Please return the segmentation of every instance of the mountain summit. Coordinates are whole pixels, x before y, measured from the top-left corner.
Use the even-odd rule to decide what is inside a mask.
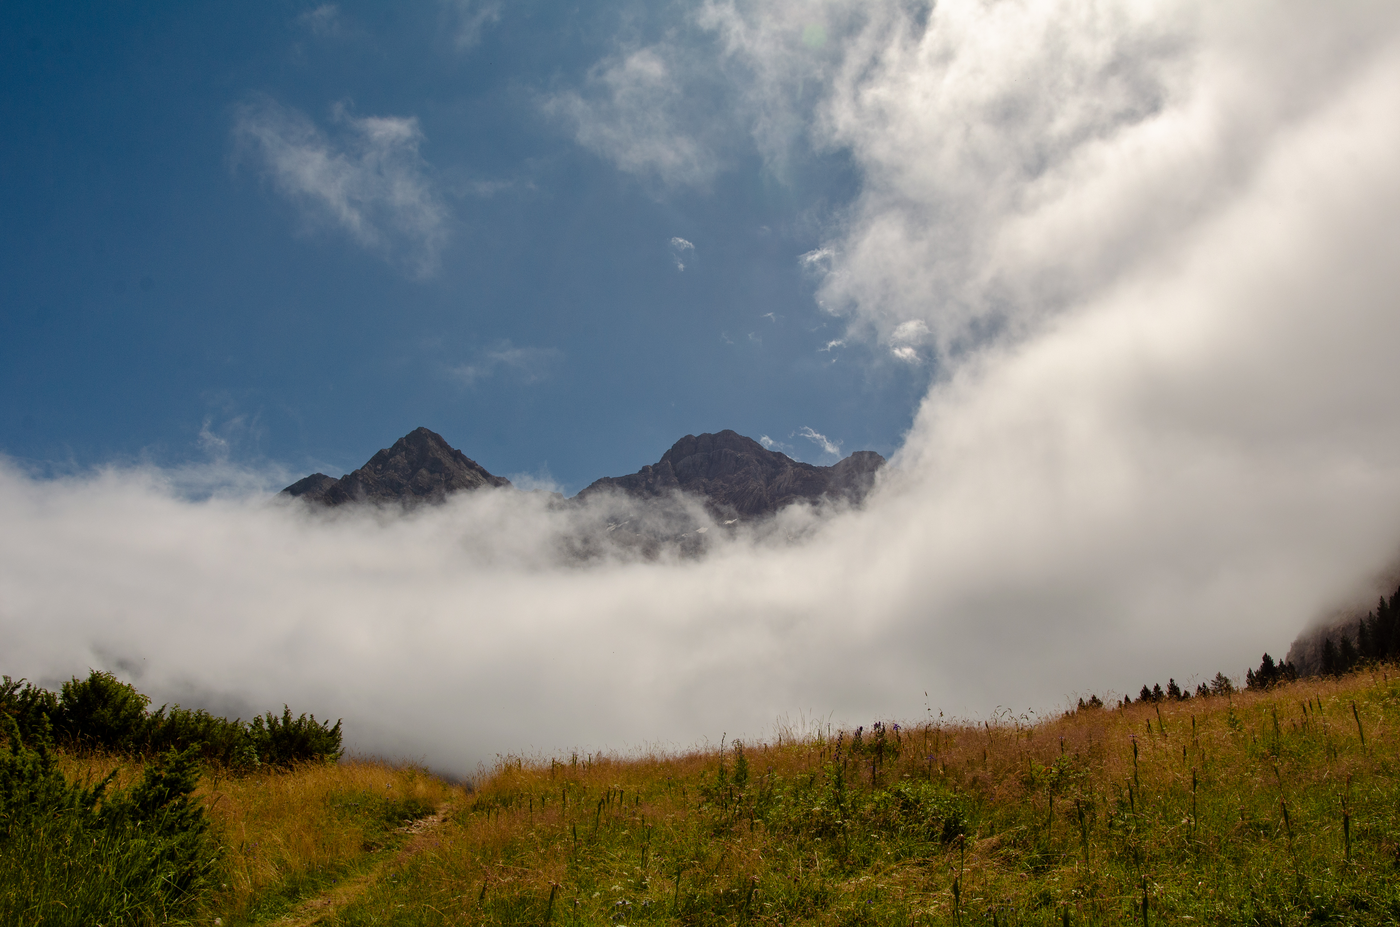
[[[511,485],[507,479],[495,476],[446,442],[441,436],[424,427],[420,427],[398,440],[391,448],[379,450],[363,467],[343,476],[338,480],[322,473],[315,473],[285,488],[282,494],[328,505],[338,505],[349,502],[397,502],[409,505],[427,501],[438,502],[455,491],[476,489],[484,486],[501,487]]]
[[[795,461],[729,429],[715,434],[688,435],[674,444],[656,464],[646,466],[633,475],[599,479],[579,493],[579,499],[608,488],[636,496],[661,496],[677,490],[703,497],[716,512],[737,517],[753,517],[771,513],[793,502],[839,498],[858,503],[872,488],[876,472],[886,463],[884,457],[872,451],[857,451],[833,466],[823,467]]]

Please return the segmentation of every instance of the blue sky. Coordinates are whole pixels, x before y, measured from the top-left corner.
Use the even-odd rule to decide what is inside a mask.
[[[727,428],[776,440],[800,460],[834,462],[799,430],[812,429],[849,450],[897,448],[931,374],[931,365],[891,362],[845,335],[845,321],[820,307],[800,256],[818,250],[857,191],[858,173],[847,152],[795,140],[776,165],[740,126],[715,117],[728,104],[723,87],[687,86],[681,112],[703,124],[716,155],[697,180],[632,169],[585,146],[562,100],[583,91],[607,56],[665,35],[702,50],[713,40],[676,6],[522,4],[275,4],[5,5],[0,70],[0,214],[0,451],[32,467],[66,469],[142,459],[169,466],[218,452],[251,464],[342,473],[417,425],[432,427],[496,473],[549,475],[568,491],[655,460],[680,435]],[[287,185],[260,130],[342,159],[346,183],[361,175],[413,185],[415,200],[394,207],[383,190],[361,191],[359,230],[314,193]],[[371,120],[388,120],[412,136],[397,144],[367,141]]]

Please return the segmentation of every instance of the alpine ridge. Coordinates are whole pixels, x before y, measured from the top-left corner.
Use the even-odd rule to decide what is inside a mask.
[[[741,521],[771,514],[794,502],[842,501],[856,505],[868,494],[885,459],[873,451],[857,451],[832,466],[818,466],[793,460],[729,429],[713,434],[685,435],[656,462],[630,475],[598,479],[573,498],[580,501],[594,495],[611,492],[641,499],[656,499],[679,493],[701,498],[714,516]],[[510,487],[510,481],[494,475],[428,429],[421,426],[373,456],[364,466],[338,479],[315,472],[283,489],[281,494],[330,507],[350,503],[394,503],[408,505],[441,501],[453,493],[488,487]]]
[[[578,498],[609,489],[643,497],[656,497],[679,491],[702,497],[716,514],[739,518],[750,518],[769,514],[796,501],[818,502],[823,499],[839,499],[859,503],[873,486],[876,472],[886,463],[882,456],[872,451],[857,451],[831,467],[822,467],[796,461],[730,429],[714,434],[688,435],[676,442],[655,465],[647,465],[633,475],[601,478],[579,493]]]

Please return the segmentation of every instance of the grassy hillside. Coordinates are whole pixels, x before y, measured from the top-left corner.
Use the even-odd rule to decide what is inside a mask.
[[[184,916],[203,924],[689,924],[1393,924],[1400,920],[1400,680],[1390,668],[1328,680],[1303,680],[1266,691],[1114,708],[1089,708],[1044,721],[1005,716],[984,724],[938,723],[895,725],[673,756],[506,758],[466,791],[416,770],[362,762],[314,763],[235,776],[205,774],[196,791],[219,849],[218,880]],[[67,755],[59,761],[70,778],[93,779],[117,761]],[[120,778],[139,779],[136,761],[125,761]]]
[[[338,915],[341,924],[570,923],[1056,924],[1141,923],[1280,924],[1320,922],[1394,924],[1400,916],[1400,783],[1396,769],[1400,684],[1388,669],[1332,681],[1303,681],[1265,692],[1114,709],[1092,709],[1037,723],[1008,716],[986,725],[927,724],[673,757],[501,763],[442,832],[440,847],[411,859],[397,881],[380,883]]]

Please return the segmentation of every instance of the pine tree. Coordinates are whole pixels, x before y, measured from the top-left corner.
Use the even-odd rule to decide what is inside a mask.
[[[1322,675],[1327,676],[1336,676],[1341,674],[1339,657],[1337,648],[1330,636],[1325,639],[1322,652]]]
[[[1348,635],[1344,633],[1341,637],[1338,649],[1338,656],[1340,667],[1340,672],[1345,673],[1353,669],[1359,661],[1359,656]]]

